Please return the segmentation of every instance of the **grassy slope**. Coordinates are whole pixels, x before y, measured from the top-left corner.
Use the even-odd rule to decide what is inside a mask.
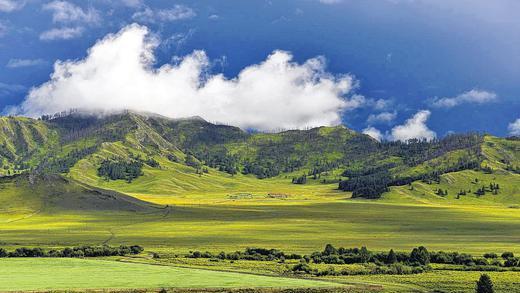
[[[58,134],[55,130],[51,128],[44,122],[22,117],[0,117],[0,160],[2,167],[0,170],[0,176],[7,174],[8,169],[13,174],[14,169],[20,167],[21,162],[29,167],[33,167],[37,165],[52,149],[56,148],[59,139]]]
[[[514,209],[520,207],[520,174],[515,174],[504,169],[506,165],[500,162],[505,160],[509,162],[513,165],[520,165],[520,143],[517,141],[512,141],[490,136],[485,136],[482,151],[484,158],[482,165],[492,167],[493,173],[489,174],[479,171],[467,170],[445,174],[441,176],[441,180],[439,184],[427,184],[423,182],[417,181],[412,184],[413,188],[407,186],[393,187],[389,193],[384,196],[384,200],[388,202],[404,202],[428,204],[443,205],[488,206],[497,206],[506,207]],[[494,195],[489,191],[483,196],[476,196],[474,192],[483,186],[489,186],[490,183],[498,184],[500,187],[498,194]],[[436,189],[448,190],[448,196],[439,196],[435,194]],[[471,191],[457,199],[457,193],[461,190]]]
[[[252,283],[257,287],[323,287],[338,286],[338,284],[300,279],[282,278],[225,272],[218,272],[205,270],[120,262],[100,260],[60,259],[0,259],[0,291],[17,290],[93,289],[114,288],[153,288],[170,287],[181,288],[250,287]]]

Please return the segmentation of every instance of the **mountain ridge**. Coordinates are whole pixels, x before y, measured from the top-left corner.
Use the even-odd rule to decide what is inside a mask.
[[[334,184],[340,189],[351,192],[356,197],[376,198],[389,191],[388,187],[409,184],[414,181],[437,182],[444,173],[470,169],[489,171],[491,169],[516,174],[520,162],[517,140],[477,134],[459,134],[432,141],[412,140],[408,142],[379,142],[364,134],[358,133],[343,126],[317,127],[306,130],[290,130],[274,133],[251,133],[234,126],[212,124],[199,117],[172,119],[151,113],[144,114],[128,111],[107,115],[96,115],[74,111],[46,117],[38,120],[24,117],[3,117],[0,121],[3,126],[0,130],[2,176],[24,172],[55,173],[67,175],[76,174],[76,180],[82,181],[81,171],[90,176],[89,183],[103,185],[102,180],[132,180],[155,169],[159,172],[169,172],[186,168],[202,178],[209,173],[214,173],[221,177],[242,175],[260,179],[279,178],[298,184],[314,183],[319,184]],[[135,162],[135,170],[128,169],[131,162]],[[88,167],[78,172],[79,166]],[[107,173],[101,174],[101,165]]]

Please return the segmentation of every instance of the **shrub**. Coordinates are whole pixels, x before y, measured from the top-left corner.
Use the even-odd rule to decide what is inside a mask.
[[[480,278],[477,282],[476,287],[476,293],[494,293],[493,284],[490,278],[487,274],[482,274]]]
[[[498,258],[497,254],[495,253],[486,253],[482,256],[484,256],[484,258],[490,259],[494,259]]]
[[[293,266],[292,271],[295,273],[300,273],[310,274],[312,271],[311,267],[306,263],[300,263]]]

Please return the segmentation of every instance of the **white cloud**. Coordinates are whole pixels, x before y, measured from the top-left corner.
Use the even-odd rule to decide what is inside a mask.
[[[166,22],[174,21],[192,18],[196,16],[195,11],[189,7],[182,5],[176,5],[170,9],[153,9],[149,7],[145,7],[142,11],[138,11],[132,15],[133,20],[139,21],[145,23]]]
[[[357,95],[353,95],[350,99],[345,101],[345,106],[343,107],[347,110],[350,110],[362,107],[363,106],[366,104],[366,99],[364,96],[356,94]]]
[[[41,59],[10,59],[6,65],[6,67],[11,68],[29,67],[34,66],[39,66],[47,63],[45,60]]]
[[[394,127],[391,131],[390,140],[395,140],[406,141],[410,139],[425,139],[430,140],[436,137],[436,133],[429,129],[426,122],[431,114],[431,112],[427,110],[421,110],[412,117],[407,120],[405,124]]]
[[[39,37],[41,41],[42,40],[48,41],[51,40],[66,40],[76,38],[81,36],[83,32],[83,28],[81,27],[65,27],[61,28],[55,28],[42,32]]]
[[[486,91],[474,89],[463,93],[455,97],[434,98],[432,102],[432,106],[436,107],[451,108],[464,103],[469,103],[482,104],[496,101],[498,98],[497,94],[493,92]]]
[[[391,100],[379,99],[375,101],[374,101],[373,105],[374,109],[379,110],[383,110],[387,109],[391,106],[393,102]]]
[[[92,47],[85,59],[76,61],[57,61],[50,81],[31,90],[26,99],[17,109],[17,113],[33,116],[75,108],[91,110],[115,110],[126,109],[153,112],[171,117],[181,117],[200,116],[210,121],[219,122],[246,128],[255,128],[261,130],[302,128],[311,126],[332,125],[341,123],[341,114],[349,105],[349,100],[344,97],[350,93],[355,83],[350,75],[335,76],[325,71],[325,60],[319,57],[308,60],[302,64],[294,62],[290,53],[276,50],[263,62],[246,67],[236,77],[229,79],[220,74],[209,74],[210,62],[203,51],[196,51],[180,59],[179,64],[167,64],[157,68],[151,68],[154,61],[153,49],[159,44],[148,36],[148,28],[133,24],[115,34],[109,35]]]
[[[381,112],[383,113],[375,114],[370,114],[367,120],[368,123],[371,124],[384,123],[388,124],[390,123],[396,118],[397,114],[396,112]]]
[[[91,7],[85,10],[78,6],[69,2],[65,1],[53,1],[44,5],[42,9],[52,11],[53,15],[53,22],[58,23],[81,23],[96,24],[100,22],[101,18],[99,13],[95,8]]]
[[[363,133],[370,136],[371,137],[379,141],[381,141],[384,137],[384,136],[381,132],[381,131],[373,127],[368,127],[364,129],[363,129],[362,133]]]
[[[518,119],[508,125],[509,134],[512,135],[516,136],[520,136],[520,118],[518,118]]]
[[[26,2],[23,0],[0,0],[0,12],[10,12],[23,8],[24,5],[25,7]]]

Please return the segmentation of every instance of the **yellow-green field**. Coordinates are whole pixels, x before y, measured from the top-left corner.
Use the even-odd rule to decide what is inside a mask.
[[[475,253],[511,251],[520,252],[520,211],[510,203],[509,194],[499,201],[500,196],[488,195],[480,198],[470,195],[458,200],[452,194],[445,198],[430,194],[407,193],[406,187],[396,188],[382,199],[377,201],[348,199],[349,194],[335,191],[333,185],[321,185],[315,184],[300,186],[285,183],[280,179],[273,179],[246,190],[245,183],[235,192],[226,192],[218,189],[214,192],[194,192],[168,196],[164,193],[130,193],[137,198],[156,203],[164,207],[141,212],[82,210],[68,210],[45,206],[45,202],[37,200],[30,191],[20,193],[21,188],[14,185],[4,186],[1,195],[2,201],[8,202],[0,214],[1,241],[9,246],[27,245],[60,246],[79,244],[140,244],[149,249],[187,251],[191,249],[222,250],[228,251],[254,246],[278,248],[292,252],[309,252],[322,248],[327,242],[339,246],[366,246],[374,250],[408,250],[418,245],[424,245],[433,250],[451,250]],[[116,182],[124,187],[145,188],[140,183],[144,176],[132,184]],[[415,190],[420,192],[422,183],[414,183]],[[444,176],[467,176],[463,174],[452,173]]]
[[[452,268],[461,266],[432,264],[432,270],[426,273],[405,275],[353,275],[320,277],[320,279],[356,287],[366,287],[373,286],[374,291],[393,292],[431,292],[435,290],[446,292],[474,292],[475,281],[484,273],[490,275],[493,281],[496,292],[520,292],[520,271],[487,272],[452,270],[446,270],[451,266]],[[281,263],[265,261],[236,261],[222,260],[216,261],[209,259],[177,258],[167,257],[155,260],[139,258],[124,258],[124,261],[143,263],[151,262],[166,265],[178,266],[190,268],[204,268],[214,270],[253,273],[259,273],[267,275],[281,275],[299,262],[297,260]],[[311,264],[312,267],[322,271],[333,266],[337,272],[345,269],[352,272],[361,271],[367,265],[361,264],[338,265],[322,264]]]
[[[45,258],[41,259],[8,258],[0,260],[0,291],[54,290],[97,289],[166,288],[210,288],[249,287],[252,283],[257,287],[330,287],[340,286],[336,283],[290,278],[284,278],[224,272],[145,264],[130,263],[102,260],[64,259]]]

